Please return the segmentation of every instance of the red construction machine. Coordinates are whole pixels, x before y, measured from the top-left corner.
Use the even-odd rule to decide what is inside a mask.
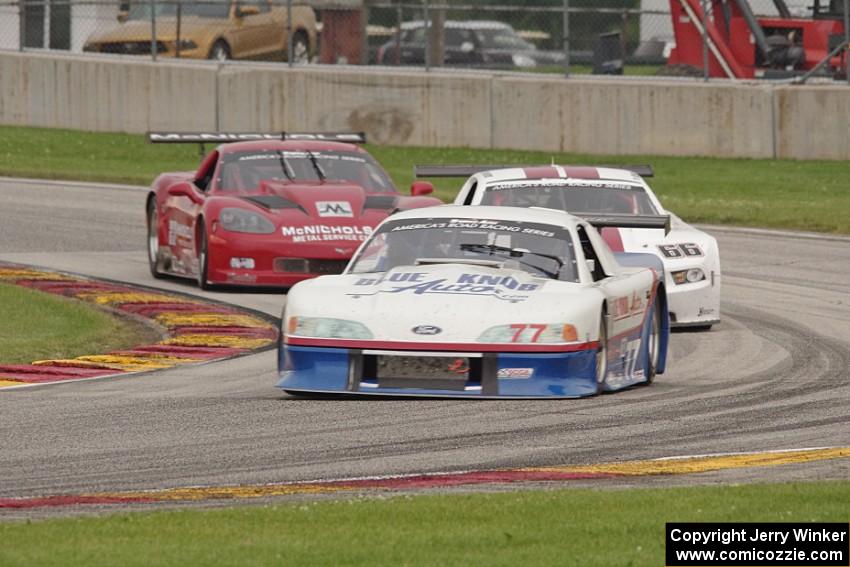
[[[847,49],[845,26],[844,0],[814,0],[811,18],[793,17],[784,0],[773,0],[778,15],[774,17],[757,17],[747,0],[704,0],[707,7],[705,18],[703,12],[703,0],[669,0],[676,44],[668,60],[668,65],[686,69],[702,70],[704,66],[703,33],[707,35],[709,76],[737,79],[758,78],[786,78],[814,75],[842,78],[846,77]]]

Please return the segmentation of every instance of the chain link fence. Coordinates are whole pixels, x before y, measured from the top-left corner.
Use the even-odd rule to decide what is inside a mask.
[[[674,42],[669,0],[463,0],[457,1],[409,0],[0,0],[0,50],[43,50],[137,56],[158,59],[168,58],[275,61],[290,64],[340,64],[489,69],[555,73],[656,74],[665,64]],[[752,0],[757,12],[771,4],[770,0]]]

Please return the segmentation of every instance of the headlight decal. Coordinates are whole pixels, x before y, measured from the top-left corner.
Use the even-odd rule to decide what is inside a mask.
[[[222,229],[232,232],[250,233],[259,234],[270,234],[275,231],[275,227],[273,223],[258,213],[237,208],[230,207],[222,209],[219,215],[219,223]]]
[[[575,326],[568,324],[510,324],[491,327],[479,336],[478,341],[486,343],[557,343],[574,342],[578,340],[578,335]]]
[[[334,318],[290,316],[286,324],[286,335],[319,338],[329,338],[368,340],[375,338],[372,333],[364,324],[354,321]]]

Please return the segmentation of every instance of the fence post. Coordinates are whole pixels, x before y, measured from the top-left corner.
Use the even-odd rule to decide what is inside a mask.
[[[176,31],[175,52],[175,56],[178,60],[181,55],[181,36],[182,14],[182,0],[177,0],[176,13]]]
[[[287,61],[290,68],[294,65],[293,55],[292,53],[294,45],[294,40],[292,32],[292,0],[287,0],[287,22],[286,26],[287,36]]]
[[[850,0],[844,0],[844,35],[846,43],[850,44]],[[844,53],[845,69],[847,83],[850,85],[850,47],[845,47]]]
[[[425,30],[425,48],[424,59],[426,72],[431,70],[430,69],[431,39],[429,1],[427,0],[423,0],[424,7],[423,10],[423,15]]]
[[[398,0],[397,11],[397,26],[395,36],[395,48],[394,61],[395,65],[401,65],[401,37],[402,33],[403,11],[402,0]]]
[[[157,50],[156,17],[156,0],[151,0],[151,50],[152,60],[155,62],[157,59]]]
[[[570,45],[569,22],[569,0],[563,0],[563,30],[562,45],[564,53],[564,77],[569,79],[570,73]]]
[[[707,83],[709,80],[709,57],[708,38],[707,27],[708,23],[707,4],[707,0],[701,0],[702,16],[702,27],[703,55],[703,80]]]
[[[26,27],[26,8],[25,4],[27,0],[18,0],[19,16],[19,51],[24,51],[25,47]]]

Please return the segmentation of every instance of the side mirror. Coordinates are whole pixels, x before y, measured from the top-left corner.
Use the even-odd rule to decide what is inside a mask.
[[[248,16],[256,15],[260,14],[260,10],[258,6],[252,5],[239,5],[236,9],[236,17],[241,18]]]
[[[174,197],[184,197],[189,198],[192,202],[197,204],[201,203],[203,199],[198,193],[197,189],[189,182],[179,182],[169,187],[167,191],[168,195]]]
[[[588,260],[585,260],[587,268],[591,274],[595,274],[594,273],[596,269],[596,263],[595,261],[591,259],[586,259]]]
[[[474,45],[472,42],[468,41],[464,41],[460,46],[460,51],[464,53],[470,53],[474,51]]]
[[[422,196],[430,194],[434,191],[434,187],[430,182],[422,181],[414,181],[411,186],[411,196]]]

